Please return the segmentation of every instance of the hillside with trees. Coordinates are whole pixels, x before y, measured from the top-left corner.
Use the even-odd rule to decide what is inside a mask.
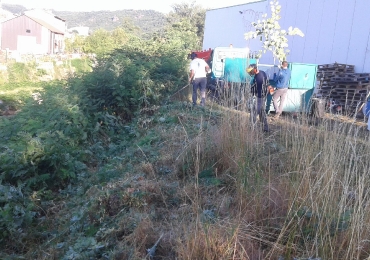
[[[66,20],[67,26],[69,28],[80,26],[85,26],[89,27],[91,32],[95,31],[99,29],[103,29],[109,31],[121,26],[128,22],[140,29],[141,32],[145,35],[149,35],[154,33],[163,31],[166,24],[166,18],[164,14],[151,10],[123,10],[119,11],[107,11],[85,12],[77,12],[57,11],[53,11],[56,15]]]
[[[16,15],[19,14],[24,13],[22,12],[27,11],[27,8],[21,5],[16,5],[3,3],[2,5],[2,9],[3,9],[11,13]]]
[[[152,10],[130,10],[108,11],[80,12],[60,11],[52,10],[53,13],[61,18],[66,20],[67,28],[70,28],[80,26],[85,26],[89,27],[91,32],[101,29],[111,31],[118,27],[119,27],[128,23],[140,29],[140,31],[143,36],[152,34],[158,32],[162,32],[167,23],[166,15],[162,13]],[[2,4],[2,8],[5,10],[18,15],[27,10],[28,9],[20,5]]]
[[[173,10],[168,15],[152,10],[136,10],[128,9],[126,10],[110,11],[76,12],[51,10],[54,14],[63,19],[66,20],[67,28],[82,26],[89,27],[91,33],[98,30],[112,31],[118,27],[123,27],[129,30],[134,30],[136,34],[147,38],[154,34],[163,34],[165,27],[175,24],[184,23],[184,21],[189,21],[191,26],[196,27],[197,34],[200,38],[199,42],[202,42],[203,32],[205,13],[205,9],[194,3],[188,4],[188,3],[173,4]],[[18,15],[27,10],[23,5],[2,4],[2,9]]]

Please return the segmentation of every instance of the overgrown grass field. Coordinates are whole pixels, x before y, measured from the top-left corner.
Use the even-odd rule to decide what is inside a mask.
[[[0,118],[0,258],[5,259],[309,259],[369,259],[370,216],[369,183],[370,154],[368,133],[355,123],[325,119],[315,120],[303,114],[296,119],[288,115],[281,120],[271,121],[271,133],[262,133],[260,124],[252,124],[246,106],[236,110],[233,105],[220,105],[209,100],[205,109],[191,106],[189,87],[177,93],[186,81],[186,52],[178,52],[177,45],[146,45],[144,51],[136,46],[126,46],[97,61],[92,73],[76,75],[68,79],[53,82],[11,84],[2,86],[0,98],[7,105],[12,105],[17,112],[13,115]],[[228,100],[223,104],[234,104]]]

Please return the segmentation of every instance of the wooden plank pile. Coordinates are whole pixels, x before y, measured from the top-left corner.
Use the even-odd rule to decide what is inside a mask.
[[[343,107],[346,113],[352,115],[358,112],[359,108],[366,100],[365,100],[370,89],[370,73],[354,73],[354,65],[334,63],[335,64],[324,64],[318,66],[317,79],[319,82],[317,96],[328,99]]]

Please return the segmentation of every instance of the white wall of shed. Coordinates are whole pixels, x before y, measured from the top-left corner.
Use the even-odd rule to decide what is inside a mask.
[[[50,40],[51,31],[44,27],[42,27],[42,31],[41,35],[42,39],[41,44],[39,44],[38,49],[38,53],[46,54],[50,53],[51,50],[50,49],[51,47],[50,46],[51,42],[50,44],[51,38]]]
[[[24,54],[31,54],[34,52],[34,48],[37,46],[36,41],[36,37],[32,36],[28,36],[18,35],[17,38],[17,50],[18,52]]]

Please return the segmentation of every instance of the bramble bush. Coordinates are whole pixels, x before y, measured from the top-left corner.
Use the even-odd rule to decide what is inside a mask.
[[[24,63],[16,62],[8,65],[8,78],[9,82],[16,83],[28,81],[31,81],[35,79],[37,75],[36,65],[35,61],[28,64]]]
[[[17,189],[23,194],[16,202],[0,200],[0,241],[4,241],[20,235],[26,239],[32,228],[44,209],[35,206],[29,198],[36,192],[42,194],[42,191],[59,191],[64,189],[70,184],[89,176],[87,168],[101,166],[105,163],[109,148],[115,143],[119,143],[129,137],[123,126],[143,108],[148,108],[165,102],[167,97],[173,93],[186,82],[186,57],[189,50],[185,50],[180,41],[161,38],[160,40],[143,40],[132,37],[128,43],[119,48],[98,57],[94,62],[92,73],[80,73],[65,81],[48,82],[31,97],[22,101],[22,108],[15,116],[0,119],[0,138],[2,142],[0,146],[0,198],[5,198],[11,189]]]
[[[27,187],[34,190],[42,189],[46,187],[52,189],[60,187],[64,187],[69,180],[75,178],[77,172],[84,168],[82,161],[88,158],[87,153],[84,147],[87,143],[88,131],[86,128],[88,125],[88,118],[83,114],[70,96],[68,90],[62,83],[47,86],[41,94],[35,99],[30,99],[20,112],[14,117],[4,119],[0,121],[0,137],[3,141],[0,150],[0,180],[4,183],[15,185],[22,183]]]
[[[86,109],[88,114],[97,116],[101,122],[106,115],[117,116],[122,119],[127,120],[131,119],[136,111],[142,108],[158,104],[165,100],[166,96],[172,93],[177,89],[185,82],[186,73],[184,69],[186,64],[186,51],[174,45],[152,41],[146,41],[138,39],[132,39],[131,43],[115,50],[105,57],[98,59],[97,64],[94,68],[92,73],[83,79],[83,84],[77,85],[74,91],[79,92],[80,100],[80,105]]]

